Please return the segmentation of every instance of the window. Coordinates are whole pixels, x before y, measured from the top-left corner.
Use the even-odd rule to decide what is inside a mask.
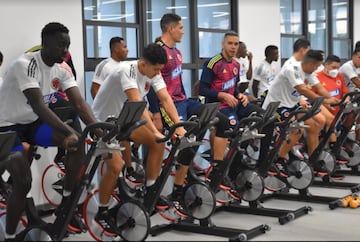
[[[351,57],[352,35],[352,26],[348,26],[352,24],[352,18],[350,14],[352,11],[352,0],[304,0],[300,1],[296,0],[280,0],[281,24],[281,44],[282,62],[292,55],[292,45],[297,38],[304,37],[310,40],[312,48],[324,50],[326,54],[334,54],[339,56],[344,61]]]
[[[154,41],[156,37],[161,36],[160,21],[163,14],[171,12],[181,16],[184,27],[184,35],[181,42],[177,44],[177,48],[182,52],[183,58],[183,81],[186,93],[189,97],[193,95],[194,91],[192,87],[199,78],[199,70],[206,59],[215,55],[221,51],[221,43],[224,33],[230,29],[237,30],[237,0],[149,0],[145,1],[129,0],[83,0],[84,31],[85,53],[85,83],[86,93],[89,93],[92,78],[95,67],[102,59],[109,57],[110,53],[109,46],[110,37],[117,36],[123,37],[126,41],[129,49],[128,59],[140,58],[142,51],[142,47]],[[90,95],[86,95],[88,102],[92,101]]]

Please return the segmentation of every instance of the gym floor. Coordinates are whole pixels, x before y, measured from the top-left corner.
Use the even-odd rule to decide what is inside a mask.
[[[277,217],[269,217],[257,215],[242,214],[233,212],[217,212],[212,217],[212,221],[216,226],[246,230],[265,224],[271,229],[249,240],[255,241],[358,241],[360,237],[359,221],[360,217],[360,208],[338,208],[330,211],[328,204],[296,201],[283,200],[273,198],[265,201],[262,205],[266,208],[273,208],[294,210],[304,206],[309,206],[313,209],[308,214],[298,218],[283,225],[280,225]],[[154,236],[149,235],[146,240],[151,241],[228,241],[228,237],[221,237],[196,233],[175,231],[174,230]],[[313,195],[337,197],[342,197],[351,194],[350,188],[344,189],[328,188],[311,186],[309,190]],[[64,240],[66,241],[92,241],[93,239],[88,232],[83,234],[72,235]],[[159,224],[169,223],[157,214],[151,217],[152,226]],[[360,183],[360,176],[350,176],[348,174],[342,182],[352,182],[358,184]],[[290,190],[291,193],[296,191]],[[243,205],[247,204],[245,201]]]

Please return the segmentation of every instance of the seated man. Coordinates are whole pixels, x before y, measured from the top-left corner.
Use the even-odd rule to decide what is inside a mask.
[[[222,44],[222,52],[214,57],[209,59],[204,63],[199,88],[199,94],[205,97],[207,102],[220,102],[219,111],[227,116],[232,128],[236,127],[237,123],[241,118],[246,117],[253,112],[260,114],[264,111],[255,104],[249,103],[247,97],[238,90],[240,64],[234,59],[239,43],[239,38],[237,33],[233,32],[227,32],[224,36]],[[213,159],[215,164],[215,171],[221,161],[222,162],[224,158],[226,147],[226,143],[223,145],[214,145],[214,132],[212,132],[210,136],[210,142],[214,151],[214,155]]]
[[[96,96],[92,107],[95,115],[99,121],[104,121],[111,115],[118,116],[123,106],[126,101],[139,101],[143,100],[149,90],[151,85],[169,117],[176,123],[180,121],[177,111],[169,93],[167,92],[166,85],[160,73],[161,68],[167,63],[167,56],[165,50],[156,44],[151,44],[144,48],[143,56],[140,60],[128,61],[123,61],[120,65],[118,70],[109,75],[101,86]],[[159,176],[164,154],[165,144],[156,142],[156,138],[164,138],[163,134],[159,132],[152,121],[149,110],[145,109],[143,117],[148,122],[132,132],[130,139],[138,144],[143,144],[147,145],[149,150],[146,163],[146,191],[148,192],[154,188],[155,181]],[[112,159],[107,161],[108,168],[106,174],[101,178],[99,196],[100,198],[99,209],[95,219],[99,225],[101,225],[108,234],[116,234],[116,225],[108,215],[108,205],[110,197],[123,166],[123,159],[120,153],[114,153]],[[179,136],[185,134],[184,128],[178,128],[176,132]]]
[[[360,88],[360,47],[356,47],[356,46],[360,45],[357,43],[354,50],[352,54],[352,58],[348,61],[341,65],[339,72],[344,76],[349,92],[354,91],[356,87],[357,88]],[[360,117],[358,117],[356,121],[356,140],[360,142]]]
[[[343,75],[339,71],[341,61],[339,57],[335,55],[329,55],[326,59],[324,63],[324,68],[320,71],[316,73],[318,79],[322,86],[327,89],[331,96],[341,99],[344,94],[349,93]],[[332,149],[336,141],[336,135],[334,132],[329,139],[329,147]],[[333,150],[335,156],[338,161],[346,161],[346,159],[340,155],[340,150]],[[334,107],[328,107],[328,110],[335,116],[339,110],[339,106]]]
[[[286,119],[291,111],[296,110],[300,104],[303,108],[307,108],[309,104],[301,95],[302,95],[312,100],[320,96],[310,90],[305,84],[305,80],[313,87],[319,88],[319,82],[313,73],[321,63],[323,59],[321,52],[309,49],[302,60],[303,61],[292,61],[283,66],[280,72],[274,80],[268,91],[268,92],[263,104],[263,108],[266,108],[269,103],[272,102],[279,101],[280,103],[278,110],[278,114],[282,120]],[[325,118],[320,112],[313,117],[305,121],[305,124],[309,125],[307,132],[308,155],[310,156],[317,146],[319,142],[319,135],[325,124]],[[287,154],[302,136],[302,132],[294,131],[289,136],[290,142],[284,142],[278,154],[279,158],[277,163],[280,168],[286,159]],[[321,173],[325,173],[327,172],[326,168],[317,163],[314,167],[315,172]],[[324,101],[326,104],[334,102],[334,98],[327,96]],[[286,174],[286,170],[281,172]]]
[[[63,61],[67,54],[70,42],[69,31],[65,26],[59,23],[53,22],[46,25],[42,30],[41,36],[42,40],[42,47],[40,51],[24,54],[11,65],[4,79],[4,83],[0,89],[1,96],[5,104],[10,102],[12,106],[0,105],[0,131],[17,131],[17,141],[10,156],[6,162],[6,167],[13,180],[13,190],[8,200],[7,211],[5,240],[14,240],[17,225],[25,207],[26,196],[30,190],[32,181],[30,165],[24,155],[22,142],[46,147],[51,146],[59,146],[67,149],[65,167],[66,165],[66,173],[62,200],[57,211],[60,212],[67,203],[74,187],[77,175],[84,157],[84,146],[77,148],[69,148],[69,144],[78,141],[78,134],[74,129],[67,125],[51,111],[48,105],[56,100],[55,94],[60,88],[64,90],[70,101],[85,124],[97,122],[89,106],[82,97],[69,67]]]
[[[205,97],[207,102],[220,102],[220,112],[224,113],[229,118],[231,127],[235,127],[239,119],[246,117],[252,112],[261,113],[265,110],[253,104],[248,102],[246,95],[242,94],[238,88],[240,65],[234,58],[236,52],[240,41],[235,41],[239,39],[237,32],[227,32],[224,37],[222,44],[222,52],[214,57],[209,59],[204,63],[199,88],[199,94]]]

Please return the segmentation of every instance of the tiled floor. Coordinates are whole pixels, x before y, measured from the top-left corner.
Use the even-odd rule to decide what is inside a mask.
[[[261,225],[268,225],[271,229],[255,237],[248,240],[265,241],[353,241],[360,240],[360,231],[359,227],[360,209],[344,208],[338,208],[330,211],[328,204],[294,201],[289,201],[277,199],[271,199],[264,202],[263,206],[267,208],[274,208],[294,210],[306,206],[310,206],[313,210],[308,214],[298,218],[284,225],[280,225],[276,217],[270,217],[237,213],[233,212],[218,212],[213,215],[211,219],[215,226],[230,228],[236,228],[244,230],[249,230]],[[149,235],[146,240],[153,241],[228,241],[228,237],[222,237],[190,232],[181,232],[172,230],[155,236]],[[313,186],[308,190],[315,195],[339,197],[351,194],[350,189],[337,189],[321,188]],[[88,241],[93,239],[87,232],[86,234],[74,235],[64,240],[69,241],[74,240],[77,241]],[[152,226],[168,222],[158,215],[154,215],[151,219]],[[352,176],[347,176],[345,181],[360,183],[360,177]]]

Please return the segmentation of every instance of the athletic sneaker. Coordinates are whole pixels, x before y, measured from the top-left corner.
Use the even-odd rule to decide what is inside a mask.
[[[171,203],[171,205],[174,209],[176,213],[180,216],[185,218],[189,216],[189,215],[186,209],[185,210],[185,206],[183,203],[183,197],[181,193],[173,194],[176,192],[174,192],[167,196],[167,200]]]
[[[229,191],[229,190],[233,189],[235,190],[234,184],[233,183],[229,177],[225,175],[221,182],[220,186],[219,186],[221,189]],[[207,178],[208,181],[211,181],[216,174],[218,169],[215,165],[215,167],[213,167],[210,173]]]
[[[327,169],[324,161],[320,160],[321,161],[316,161],[314,165],[313,164],[314,173],[318,175],[323,176],[328,175],[329,172],[328,169]]]
[[[78,211],[77,209],[74,213],[74,214],[68,225],[68,231],[72,233],[80,233],[85,232],[87,231],[87,227],[82,220],[81,216]],[[64,207],[66,202],[62,201],[58,207],[56,208],[55,213],[54,211],[55,216],[59,216],[59,215],[64,213]]]
[[[165,210],[169,208],[172,204],[171,203],[168,199],[168,198],[164,196],[160,196],[155,206],[157,208],[155,209],[161,210]]]
[[[126,174],[125,176],[128,181],[129,181],[134,185],[140,185],[144,183],[145,179],[144,175],[142,174],[137,173],[133,168],[134,167],[127,167],[126,170]]]
[[[340,164],[344,164],[344,165],[348,163],[349,162],[348,158],[347,158],[340,154],[340,153],[339,151],[336,155],[335,153],[336,162]]]
[[[279,176],[287,178],[289,175],[289,173],[287,167],[287,161],[283,158],[278,158],[274,163],[269,169],[268,174],[273,175],[279,175]]]
[[[110,216],[108,210],[104,211],[106,212],[98,212],[95,217],[95,222],[104,230],[104,234],[107,236],[111,236],[114,237],[118,234],[120,233],[120,232],[116,225],[116,221]]]
[[[82,219],[78,212],[75,212],[73,216],[68,225],[68,229],[70,232],[79,233],[85,232],[87,231],[87,227],[82,220]]]

